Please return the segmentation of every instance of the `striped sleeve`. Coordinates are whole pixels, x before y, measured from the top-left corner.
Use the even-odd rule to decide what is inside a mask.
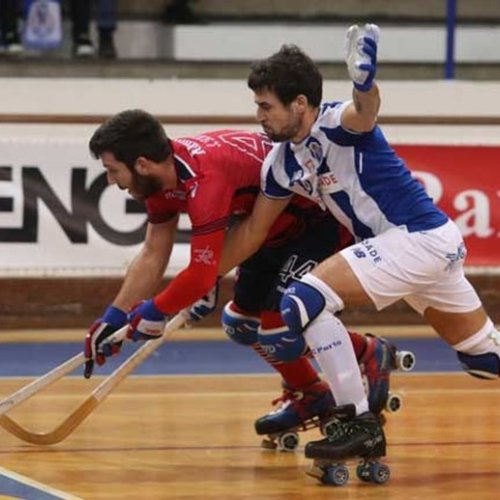
[[[284,165],[279,165],[279,155],[275,154],[275,150],[273,150],[266,159],[262,167],[261,174],[261,190],[266,197],[277,199],[286,199],[292,195],[291,191],[280,184],[277,179],[273,168],[276,164],[277,169],[281,166],[284,170]]]

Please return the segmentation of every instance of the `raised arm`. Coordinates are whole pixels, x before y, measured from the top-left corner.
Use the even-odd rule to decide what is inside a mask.
[[[356,25],[350,27],[346,35],[346,61],[349,74],[353,82],[353,100],[344,110],[342,116],[342,126],[348,130],[361,133],[370,131],[375,127],[381,101],[378,87],[374,80],[377,68],[377,51],[379,36],[379,27],[372,24],[367,24],[362,28]]]

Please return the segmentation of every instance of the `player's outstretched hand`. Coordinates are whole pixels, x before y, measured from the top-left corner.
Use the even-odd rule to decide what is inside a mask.
[[[113,306],[109,306],[105,311],[102,317],[96,320],[89,329],[86,335],[84,345],[84,354],[86,358],[84,369],[84,378],[90,378],[93,372],[95,363],[101,365],[105,363],[107,357],[114,355],[119,353],[122,342],[112,343],[106,343],[105,340],[117,330],[124,326],[127,322],[127,316],[125,312]]]
[[[219,281],[217,281],[215,286],[205,295],[194,303],[189,310],[189,316],[191,321],[199,321],[213,312],[214,312],[217,306],[219,293]]]
[[[127,316],[127,320],[130,326],[127,333],[127,337],[134,341],[145,340],[153,340],[162,336],[167,319],[167,316],[157,308],[152,298],[141,302],[130,311]]]
[[[362,92],[367,92],[372,88],[377,69],[377,50],[380,32],[379,27],[374,24],[366,24],[361,28],[357,25],[352,26],[347,30],[345,45],[345,57],[350,77],[356,89]]]

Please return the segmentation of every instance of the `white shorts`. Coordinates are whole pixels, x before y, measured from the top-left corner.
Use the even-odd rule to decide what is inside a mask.
[[[442,226],[431,230],[419,232],[409,232],[404,228],[393,228],[377,236],[353,245],[341,251],[342,256],[346,259],[358,279],[378,310],[382,309],[402,298],[421,315],[428,306],[446,312],[468,312],[479,308],[481,304],[479,297],[470,283],[464,275],[463,266],[466,254],[465,244],[458,228],[454,222],[450,221]]]

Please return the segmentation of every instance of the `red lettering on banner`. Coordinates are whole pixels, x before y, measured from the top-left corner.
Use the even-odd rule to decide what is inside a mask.
[[[498,188],[500,184],[500,146],[420,145],[396,145],[394,147],[398,155],[403,158],[415,177],[420,180],[432,198],[458,225],[464,237],[468,250],[466,265],[500,265],[500,192]]]

